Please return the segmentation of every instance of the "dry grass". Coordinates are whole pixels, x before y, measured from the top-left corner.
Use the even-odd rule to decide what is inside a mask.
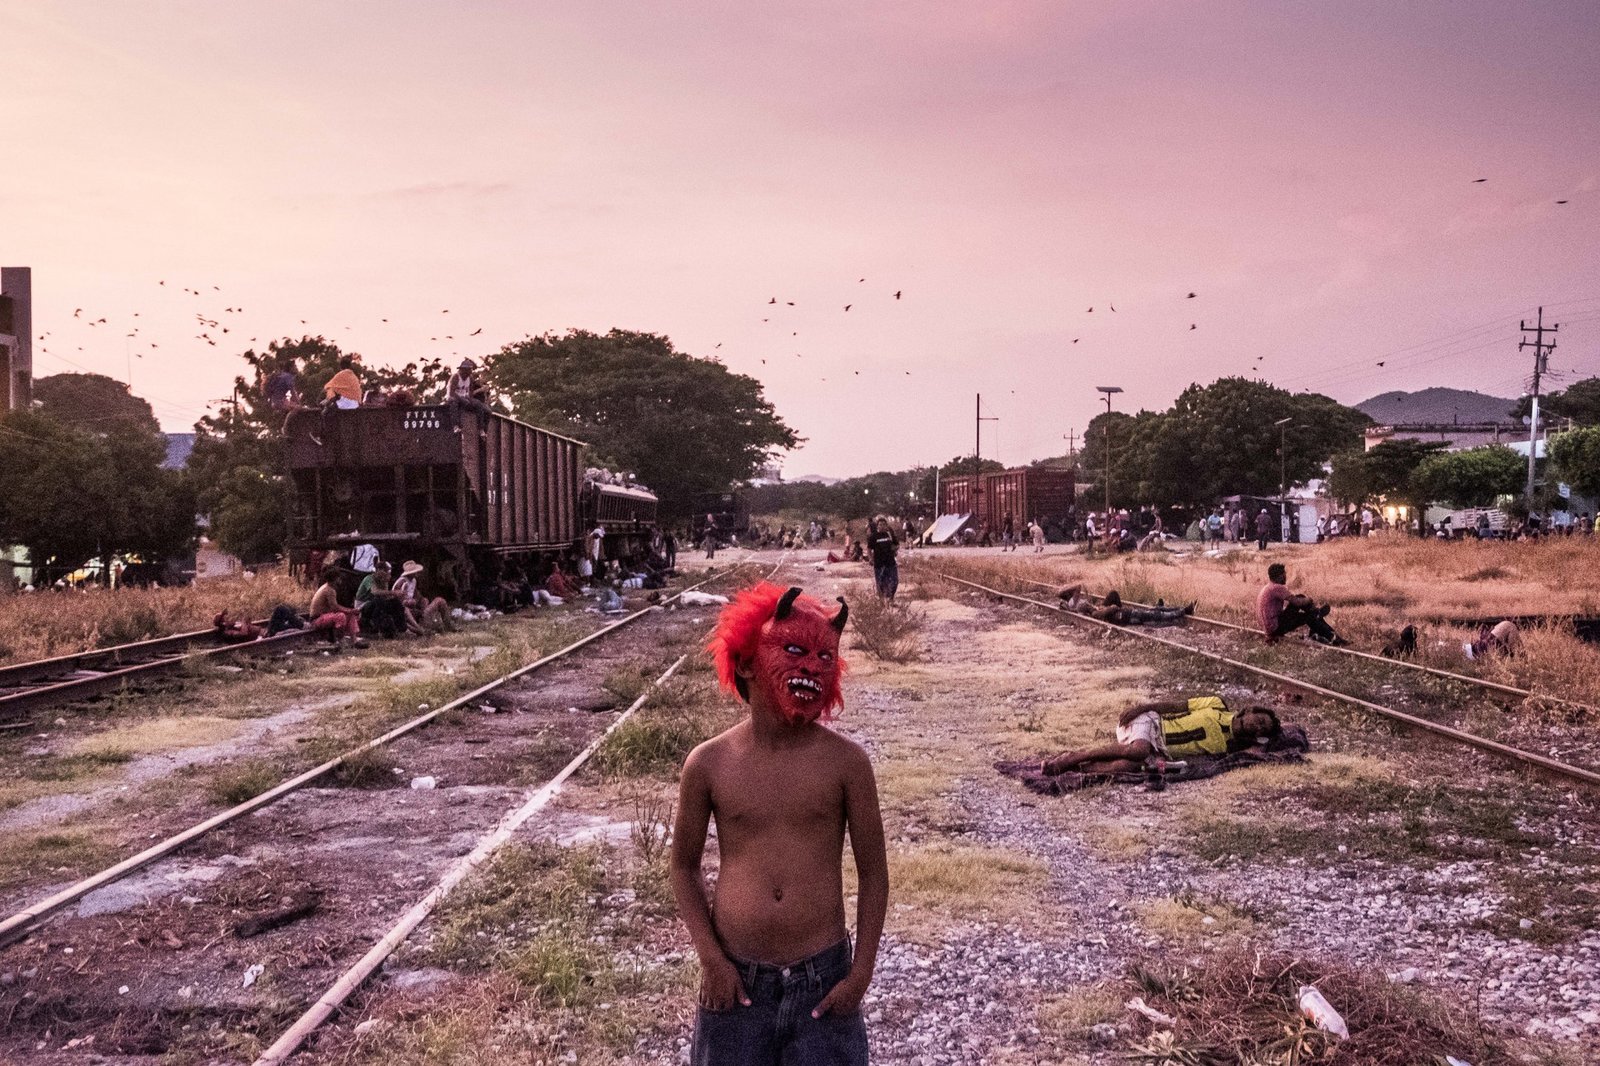
[[[1593,702],[1600,691],[1600,649],[1580,641],[1562,621],[1525,629],[1523,653],[1514,658],[1469,663],[1460,646],[1476,634],[1466,620],[1504,616],[1600,614],[1600,593],[1592,582],[1573,579],[1600,566],[1600,543],[1591,538],[1553,539],[1540,542],[1452,542],[1399,538],[1371,538],[1307,547],[1230,551],[1210,557],[1196,553],[1181,557],[1150,553],[1095,558],[1055,555],[1037,559],[956,554],[930,560],[932,565],[973,581],[1051,602],[1052,590],[1076,583],[1097,594],[1116,587],[1127,601],[1198,604],[1199,613],[1253,627],[1256,598],[1270,562],[1283,562],[1289,569],[1289,587],[1334,606],[1330,622],[1359,649],[1377,651],[1409,623],[1419,627],[1418,663],[1575,700]]]
[[[260,572],[254,579],[220,578],[178,588],[127,589],[73,593],[38,592],[26,595],[0,594],[0,663],[52,657],[209,627],[216,613],[226,608],[232,614],[264,619],[279,602],[302,607],[309,599],[309,592],[288,577],[284,570]]]
[[[870,595],[857,598],[850,612],[850,629],[852,646],[879,660],[900,663],[915,662],[922,654],[919,635],[925,621],[921,611],[904,604],[895,604]]]
[[[1513,1061],[1507,1049],[1488,1037],[1480,1021],[1467,1006],[1432,999],[1409,987],[1390,983],[1382,974],[1265,953],[1245,945],[1227,945],[1206,956],[1194,969],[1171,970],[1134,966],[1125,986],[1129,995],[1140,995],[1153,1007],[1178,1019],[1174,1027],[1154,1031],[1151,1023],[1137,1018],[1125,1058],[1138,1062],[1205,1066],[1240,1063],[1281,1064],[1320,1062],[1368,1066],[1412,1066],[1443,1061],[1445,1053],[1481,1066],[1506,1066]],[[1301,1018],[1297,1006],[1298,988],[1314,985],[1345,1019],[1351,1039],[1339,1042]]]
[[[961,918],[1018,919],[1037,910],[1048,875],[1046,864],[1019,853],[993,848],[964,845],[937,844],[924,847],[890,850],[889,859],[893,903]]]
[[[1182,942],[1199,940],[1208,937],[1248,933],[1254,924],[1251,917],[1223,900],[1198,896],[1191,892],[1182,892],[1177,895],[1144,902],[1137,906],[1143,928],[1167,939]]]
[[[79,739],[67,749],[70,754],[96,755],[111,752],[139,754],[221,743],[236,735],[242,727],[241,721],[207,716],[163,717],[116,726]]]
[[[1040,1028],[1051,1036],[1062,1039],[1078,1041],[1086,1040],[1095,1025],[1120,1022],[1125,1012],[1123,1005],[1127,995],[1116,984],[1096,983],[1077,986],[1064,993],[1050,997],[1041,1004],[1038,1012]]]

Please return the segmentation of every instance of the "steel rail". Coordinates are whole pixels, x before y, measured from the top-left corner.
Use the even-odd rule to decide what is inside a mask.
[[[315,631],[307,629],[289,630],[271,637],[192,650],[184,649],[144,662],[124,666],[91,676],[66,679],[0,695],[0,716],[11,718],[31,709],[99,694],[178,668],[185,664],[242,655],[269,654],[298,644],[308,639]],[[145,643],[152,645],[175,641],[175,636]],[[32,668],[48,660],[21,665]]]
[[[0,688],[19,687],[40,678],[47,678],[80,670],[100,668],[100,661],[108,659],[117,664],[129,659],[176,654],[215,635],[217,631],[213,628],[168,635],[147,640],[71,653],[60,656],[0,666]]]
[[[453,700],[397,726],[382,735],[357,746],[262,793],[163,840],[113,866],[81,880],[0,921],[0,949],[32,933],[49,916],[96,889],[116,881],[220,827],[270,805],[338,768],[354,757],[383,746],[422,727],[446,713],[474,701],[504,685],[552,663],[703,586],[728,574],[731,570],[707,578],[663,600],[598,629],[559,650],[520,667]],[[748,560],[740,560],[733,568],[745,565]],[[782,567],[785,555],[774,569]]]
[[[1355,695],[1332,689],[1175,641],[1066,610],[1061,606],[996,589],[934,569],[941,578],[974,588],[985,593],[1043,608],[1058,613],[1075,622],[1087,623],[1155,643],[1263,677],[1310,694],[1352,704],[1368,711],[1471,746],[1529,764],[1592,786],[1600,786],[1600,773],[1565,763],[1363,699]]]
[[[1522,699],[1536,700],[1574,708],[1592,714],[1600,714],[1600,707],[1561,697],[1541,693],[1505,684],[1408,661],[1390,658],[1352,648],[1335,646],[1312,641],[1310,645],[1322,651],[1346,655],[1377,662],[1398,668],[1421,672],[1459,682],[1473,685]],[[1194,614],[1189,616],[1193,621],[1219,628],[1246,633],[1258,633],[1255,628],[1224,620]],[[1047,588],[1058,589],[1064,586],[1015,575],[1013,579]],[[1154,605],[1124,599],[1126,605],[1141,607],[1153,607]],[[1090,594],[1090,599],[1104,599]]]
[[[275,1066],[291,1058],[311,1034],[329,1019],[466,877],[510,840],[514,832],[558,795],[564,783],[596,753],[608,737],[643,706],[657,687],[665,683],[688,657],[683,654],[613,722],[549,781],[524,794],[522,802],[504,815],[467,856],[455,863],[424,897],[414,905],[298,1019],[256,1058],[254,1066]]]

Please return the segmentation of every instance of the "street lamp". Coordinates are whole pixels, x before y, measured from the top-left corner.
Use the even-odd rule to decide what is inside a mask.
[[[1105,431],[1106,466],[1105,473],[1105,502],[1107,516],[1109,521],[1111,502],[1110,484],[1111,456],[1110,423],[1108,418]],[[1124,391],[1121,387],[1113,386],[1097,386],[1096,390],[1103,394],[1107,407],[1107,415],[1112,412],[1112,395]]]

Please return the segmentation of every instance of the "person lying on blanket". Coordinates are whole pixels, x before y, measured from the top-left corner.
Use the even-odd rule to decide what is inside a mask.
[[[1233,713],[1220,696],[1201,696],[1182,701],[1137,704],[1120,714],[1114,743],[1079,751],[1069,751],[1043,762],[1042,773],[1053,776],[1070,771],[1082,773],[1139,773],[1150,757],[1177,758],[1192,755],[1218,756],[1266,745],[1283,731],[1275,712],[1265,707],[1251,707]]]

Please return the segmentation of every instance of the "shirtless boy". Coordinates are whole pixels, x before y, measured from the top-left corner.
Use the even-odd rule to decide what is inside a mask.
[[[872,975],[887,906],[888,880],[883,831],[873,770],[862,748],[823,725],[842,704],[838,645],[848,608],[833,613],[800,591],[763,583],[741,592],[722,613],[709,645],[723,687],[749,704],[749,717],[695,749],[684,762],[672,849],[672,885],[680,912],[701,962],[702,976],[692,1055],[694,1066],[856,1066],[867,1062],[867,1037],[860,1007]],[[857,936],[853,958],[845,921],[841,859],[847,829],[858,875]],[[709,820],[716,818],[720,859],[714,907],[708,902],[701,866]]]

